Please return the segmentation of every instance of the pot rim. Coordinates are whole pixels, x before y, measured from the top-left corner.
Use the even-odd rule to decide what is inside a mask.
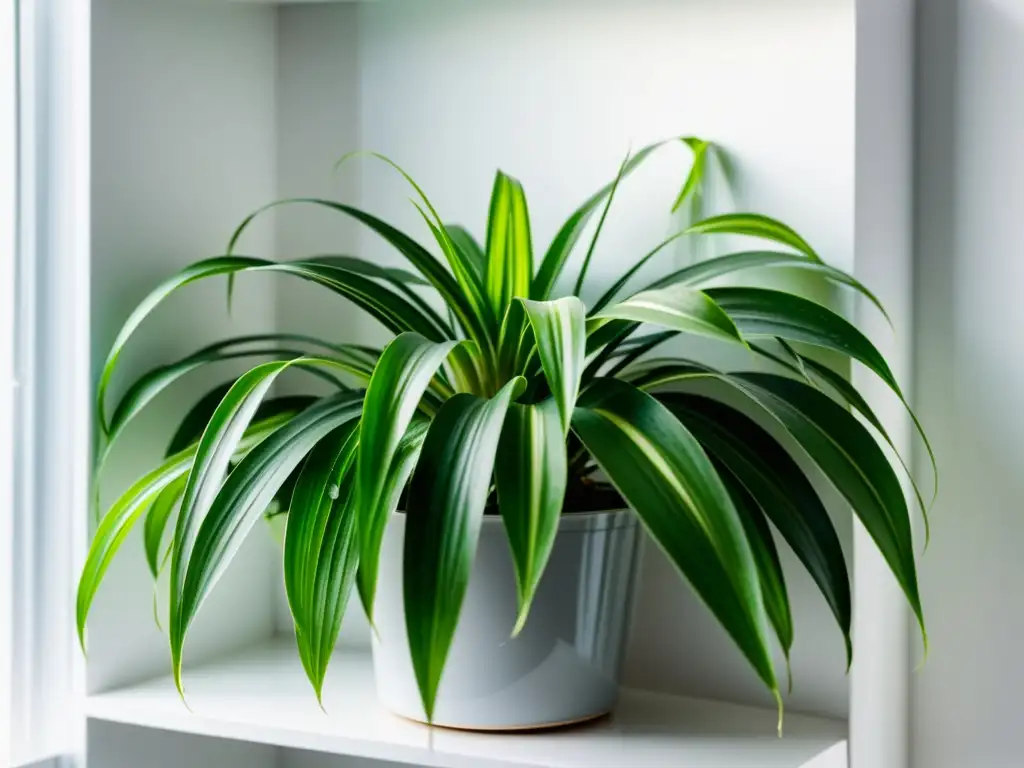
[[[564,512],[560,515],[558,527],[559,532],[573,531],[582,532],[600,531],[619,528],[631,528],[637,526],[637,519],[630,508],[614,508],[616,509],[581,512]],[[502,525],[502,518],[498,515],[484,515],[482,525],[490,527]],[[391,517],[404,520],[405,512],[401,510],[396,510]]]

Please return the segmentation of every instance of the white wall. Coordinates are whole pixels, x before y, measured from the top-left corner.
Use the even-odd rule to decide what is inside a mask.
[[[246,213],[275,196],[275,17],[271,7],[107,0],[93,2],[92,249],[93,363],[97,372],[116,332],[128,313],[156,284],[187,263],[223,252],[229,233]],[[140,524],[110,569],[98,595],[89,624],[89,683],[91,691],[168,671],[167,637],[158,631],[151,616],[151,579],[144,563]],[[187,288],[154,314],[126,349],[117,394],[130,378],[226,335],[273,329],[275,318],[273,284],[267,281],[240,279],[232,316],[226,314],[221,280]],[[193,659],[272,632],[271,593],[274,575],[266,555],[271,549],[266,537],[255,536],[201,612],[185,649]],[[230,367],[212,376],[195,375],[153,404],[117,446],[103,485],[106,504],[158,461],[185,408],[212,386],[229,377]],[[265,225],[251,235],[246,245],[266,252],[273,248],[273,228]]]
[[[1024,363],[1019,353],[1024,335],[1024,314],[1019,289],[1024,273],[1019,229],[1024,203],[1024,95],[1019,76],[1024,70],[1024,5],[1014,0],[930,0],[918,3],[918,112],[916,292],[917,310],[917,395],[922,417],[936,442],[941,474],[940,499],[933,516],[933,542],[923,561],[923,594],[931,636],[931,655],[914,677],[913,764],[919,768],[1009,768],[1021,765],[1022,694],[1024,677],[1019,638],[1024,630],[1024,557],[1023,477],[1019,467],[1024,426]]]

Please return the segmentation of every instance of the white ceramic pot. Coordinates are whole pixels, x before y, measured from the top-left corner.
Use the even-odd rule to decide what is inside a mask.
[[[635,518],[629,510],[563,515],[551,558],[534,600],[526,626],[514,640],[510,637],[516,616],[516,589],[509,547],[500,518],[488,516],[483,523],[473,572],[435,705],[434,725],[477,730],[514,730],[540,728],[585,721],[610,712],[616,704],[620,669],[631,615],[639,535]],[[377,633],[374,639],[373,657],[378,697],[387,708],[408,719],[426,721],[408,649],[402,597],[402,561],[405,515],[395,515],[384,536],[374,613]]]

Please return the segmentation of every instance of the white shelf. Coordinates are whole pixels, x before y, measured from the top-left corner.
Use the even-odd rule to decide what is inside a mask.
[[[507,735],[483,734],[430,728],[398,718],[384,710],[375,699],[371,663],[366,650],[338,649],[332,661],[325,690],[326,714],[320,710],[301,668],[291,640],[275,640],[185,672],[185,688],[190,711],[181,703],[170,676],[89,697],[86,714],[95,719],[187,733],[441,768],[803,768],[846,768],[844,722],[794,715],[787,716],[784,739],[775,737],[776,712],[772,711],[625,689],[616,715],[587,726],[564,730]]]

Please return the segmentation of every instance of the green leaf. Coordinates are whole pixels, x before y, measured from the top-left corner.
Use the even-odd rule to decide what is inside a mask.
[[[764,215],[752,213],[728,213],[707,218],[692,225],[686,229],[688,234],[724,234],[750,236],[786,245],[814,260],[820,261],[820,257],[808,243],[788,225]]]
[[[622,357],[607,373],[607,377],[614,377],[643,356],[664,342],[676,336],[678,332],[674,331],[663,331],[635,339],[626,349],[614,352],[608,357],[613,358],[617,356]]]
[[[656,324],[682,332],[696,334],[733,342],[743,341],[732,319],[709,295],[682,285],[675,285],[667,288],[641,292],[621,302],[604,309],[587,323],[588,333],[592,333],[609,320],[615,319]]]
[[[837,313],[817,303],[786,292],[759,288],[722,287],[707,289],[706,293],[725,311],[744,335],[759,336],[771,336],[830,349],[861,362],[875,373],[903,400],[903,396],[898,384],[884,357],[863,333]]]
[[[805,474],[787,452],[770,434],[748,417],[727,405],[701,396],[679,393],[662,393],[657,396],[685,425],[712,456],[726,466],[748,492],[775,526],[803,564],[826,600],[844,637],[848,664],[852,660],[850,583],[843,550],[828,512]]]
[[[496,317],[501,317],[491,311],[485,300],[484,286],[475,274],[472,266],[455,245],[447,233],[444,223],[424,191],[404,169],[388,157],[380,153],[369,151],[355,151],[343,156],[336,165],[337,168],[351,158],[359,156],[367,156],[379,160],[398,172],[415,191],[426,210],[413,200],[414,205],[420,213],[446,258],[465,299],[473,311],[475,318],[484,331],[483,335],[475,336],[471,330],[470,335],[489,355],[497,332]]]
[[[462,257],[480,281],[484,280],[486,268],[486,257],[483,249],[473,236],[463,226],[450,224],[445,226],[445,230],[455,246],[461,253]]]
[[[415,306],[389,289],[361,275],[323,263],[312,261],[274,262],[239,256],[224,256],[205,260],[191,265],[160,285],[141,302],[128,318],[115,340],[104,364],[97,389],[97,417],[104,434],[110,433],[103,406],[108,388],[122,350],[134,331],[159,303],[178,288],[200,279],[244,271],[251,272],[271,271],[285,273],[323,285],[351,300],[395,333],[412,329],[436,340],[445,339],[444,330],[439,328]]]
[[[614,180],[600,189],[579,207],[562,225],[545,254],[532,283],[530,297],[537,300],[543,300],[548,298],[570,255],[594,212],[621,180],[626,177],[657,149],[678,139],[672,139],[648,145],[636,153],[620,168],[619,173]]]
[[[206,365],[251,357],[295,358],[305,354],[301,349],[290,349],[266,346],[265,341],[318,341],[312,338],[290,334],[265,334],[224,340],[206,347],[171,364],[156,367],[139,378],[128,388],[116,407],[107,427],[107,440],[97,455],[95,474],[98,477],[114,444],[127,425],[156,397],[184,376]],[[342,358],[338,362],[344,365],[346,370],[354,373],[364,367],[372,369],[372,363],[360,362],[358,354],[331,344]],[[175,450],[191,442],[197,436],[191,436]],[[337,384],[337,380],[328,374],[330,382]],[[258,346],[249,346],[261,342],[265,344]]]
[[[410,424],[431,379],[459,342],[434,343],[416,334],[406,333],[396,337],[384,350],[368,386],[363,407],[357,478],[362,566],[359,574],[360,592],[371,621],[377,575],[373,565],[389,512],[382,500],[386,477],[385,469],[390,467],[400,443]]]
[[[681,268],[653,282],[647,289],[660,288],[679,283],[694,287],[702,287],[714,280],[724,276],[753,269],[779,267],[820,274],[830,281],[852,288],[867,299],[889,320],[889,316],[878,297],[852,275],[822,262],[813,260],[804,255],[775,251],[747,251],[722,255]]]
[[[357,423],[353,420],[331,433],[311,451],[298,477],[288,518],[284,549],[284,580],[290,608],[294,620],[300,657],[318,699],[322,704],[322,690],[328,664],[336,642],[358,566],[357,510],[354,501],[355,461],[358,443]]]
[[[459,322],[468,335],[479,342],[487,338],[487,330],[481,319],[477,316],[457,281],[438,259],[418,243],[386,222],[357,208],[332,200],[317,198],[292,198],[276,201],[264,206],[248,216],[237,228],[228,245],[228,253],[232,252],[238,240],[255,218],[268,210],[285,205],[309,205],[326,208],[353,218],[373,230],[394,247],[436,288],[447,306],[451,308]]]
[[[379,565],[380,552],[386,527],[397,508],[402,494],[417,463],[430,422],[426,418],[415,416],[399,442],[384,478],[377,513],[373,515],[372,528],[361,530],[358,586],[365,613],[372,623],[374,594]]]
[[[80,642],[84,649],[84,632],[89,609],[105,573],[117,552],[141,515],[146,512],[153,501],[166,487],[187,474],[192,466],[197,446],[192,446],[164,460],[161,465],[138,480],[115,502],[101,520],[92,541],[78,586],[76,607],[77,627]],[[237,458],[290,420],[291,415],[283,415],[249,426],[237,447]]]
[[[511,405],[505,420],[498,449],[495,474],[500,510],[508,536],[516,575],[518,614],[511,636],[517,636],[526,622],[532,601],[553,547],[564,500],[568,472],[565,434],[558,405],[554,399],[550,398],[537,405]]]
[[[189,480],[190,487],[196,477],[199,499],[209,508],[200,520],[190,505],[188,487],[179,515],[172,560],[170,631],[173,673],[177,687],[181,691],[181,653],[187,630],[203,602],[240,547],[245,537],[288,476],[318,442],[335,429],[359,418],[363,396],[354,392],[346,392],[323,399],[296,416],[247,454],[221,484],[212,469],[219,469],[219,455],[200,463],[200,458],[229,437],[235,423],[243,419],[236,414],[247,409],[258,397],[260,384],[270,376],[264,371],[264,378],[260,381],[240,379],[245,385],[229,395],[204,435]]]
[[[626,156],[623,160],[612,184],[587,251],[577,277],[572,294],[578,297],[582,290],[583,284],[599,238],[602,231],[619,185],[625,174],[630,159],[628,151]]]
[[[892,570],[918,620],[927,644],[917,579],[909,511],[899,480],[881,448],[863,425],[844,408],[813,387],[797,380],[771,374],[743,373],[730,376],[730,380],[739,383],[752,398],[780,421],[851,505]]]
[[[509,305],[514,298],[525,298],[529,296],[532,273],[532,245],[529,215],[525,194],[519,181],[499,171],[495,177],[489,211],[486,253],[485,276],[485,288],[495,318],[503,318]]]
[[[789,660],[794,634],[791,610],[783,571],[776,546],[764,512],[758,502],[727,468],[712,457],[712,463],[727,489],[741,520],[756,563],[766,611],[784,654],[787,667],[788,686],[791,691],[792,683]]]
[[[756,564],[739,516],[725,486],[698,442],[669,410],[651,396],[620,380],[600,379],[583,393],[573,419],[573,428],[595,460],[639,517],[660,547],[683,574],[736,643],[767,687],[778,697],[778,687],[768,639],[768,622]]]
[[[899,451],[878,417],[859,391],[843,376],[822,363],[792,350],[793,354],[799,359],[801,365],[817,379],[823,381],[872,425],[888,444],[901,464],[910,483],[921,510],[925,529],[926,543],[930,537],[929,505],[925,503],[922,493],[911,469]],[[937,495],[937,463],[929,441],[920,424],[910,413],[912,417],[930,458],[933,478],[932,503]]]
[[[619,378],[630,383],[639,389],[649,390],[680,381],[712,377],[717,378],[723,376],[718,371],[699,362],[673,358],[656,358],[647,361],[619,374]]]
[[[568,434],[572,413],[579,390],[585,359],[586,337],[586,321],[585,308],[580,300],[574,297],[566,297],[558,300],[544,301],[520,300],[533,330],[534,340],[540,361],[551,391],[556,402],[562,423],[563,437]]]
[[[692,137],[688,137],[683,139],[693,152],[693,160],[691,169],[677,198],[672,207],[672,212],[675,212],[698,191],[703,181],[706,165],[708,151],[711,146],[710,142]]]
[[[161,565],[162,557],[161,547],[166,527],[182,496],[187,480],[187,473],[175,480],[160,492],[146,514],[144,525],[144,546],[147,563],[154,579],[158,577]]]
[[[404,600],[407,631],[413,666],[427,720],[432,720],[436,695],[457,623],[471,572],[502,426],[510,402],[521,390],[525,381],[519,377],[507,383],[491,401],[460,393],[447,400],[431,424],[411,484],[407,511],[404,551]]]

